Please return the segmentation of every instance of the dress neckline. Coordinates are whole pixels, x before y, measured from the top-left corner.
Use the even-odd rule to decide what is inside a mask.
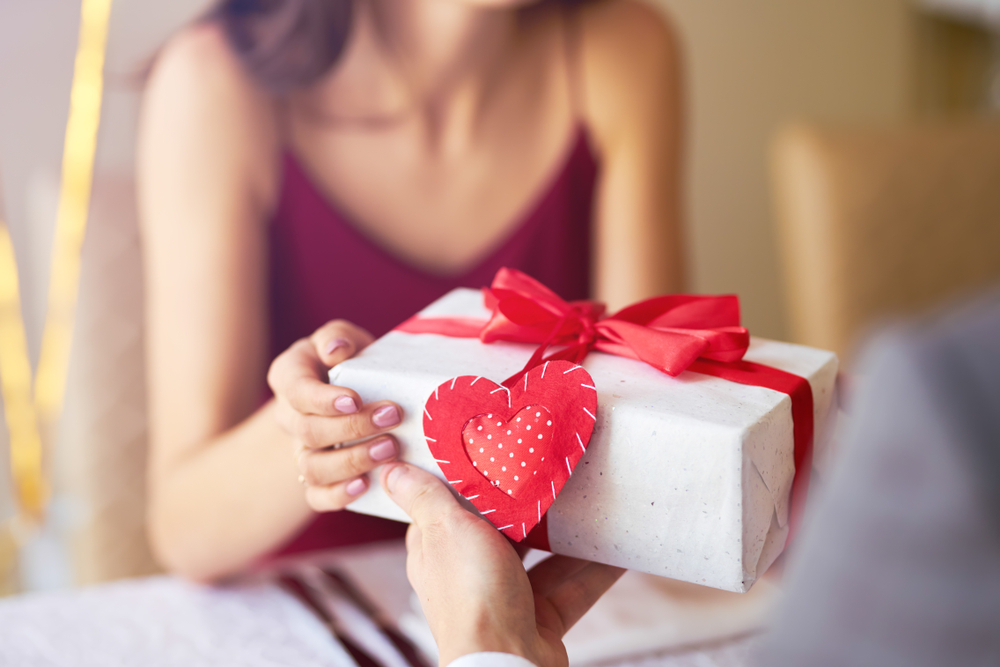
[[[581,153],[589,159],[594,160],[586,127],[578,122],[554,169],[540,182],[519,213],[513,217],[519,222],[508,227],[488,246],[486,251],[467,266],[454,272],[438,273],[420,267],[390,250],[359,227],[337,202],[324,193],[310,173],[289,148],[283,149],[284,178],[288,180],[290,172],[295,174],[306,187],[311,196],[321,203],[324,210],[342,222],[344,230],[358,241],[374,250],[405,271],[418,278],[446,283],[462,282],[471,277],[483,266],[488,264],[518,242],[521,237],[531,234],[544,217],[539,214],[547,202],[560,188],[561,183],[571,175],[573,165],[579,161]]]

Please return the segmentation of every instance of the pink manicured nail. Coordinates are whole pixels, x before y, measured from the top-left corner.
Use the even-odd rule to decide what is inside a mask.
[[[343,338],[338,338],[333,340],[332,340],[326,345],[325,350],[325,354],[329,355],[339,348],[348,346],[350,344],[348,340]]]
[[[389,459],[396,455],[397,451],[395,442],[390,438],[385,438],[370,446],[369,453],[371,458],[375,461],[384,461]]]
[[[400,422],[400,417],[398,409],[393,405],[388,405],[380,408],[375,411],[372,418],[375,425],[382,428],[393,426]]]
[[[363,478],[358,478],[349,483],[345,488],[346,493],[351,496],[357,496],[364,492],[367,488],[367,481]]]
[[[340,413],[349,414],[357,412],[358,406],[355,400],[350,396],[345,395],[337,398],[334,402],[334,406]]]

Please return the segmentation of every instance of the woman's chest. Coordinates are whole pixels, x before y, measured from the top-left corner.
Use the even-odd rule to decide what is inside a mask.
[[[319,193],[363,234],[405,261],[434,273],[453,273],[468,266],[516,228],[555,179],[565,170],[579,132],[571,112],[563,108],[526,116],[511,116],[459,140],[434,135],[434,130],[412,121],[381,128],[314,128],[294,133],[290,149]]]

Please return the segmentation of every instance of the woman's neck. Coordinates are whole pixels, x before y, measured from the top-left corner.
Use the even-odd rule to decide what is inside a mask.
[[[449,153],[462,150],[471,140],[491,89],[500,77],[504,64],[509,62],[517,37],[517,10],[513,8],[490,8],[459,0],[363,0],[358,2],[351,41],[331,81],[332,89],[318,91],[323,98],[337,101],[336,107],[342,109],[379,109],[375,116],[400,117],[419,121],[431,150]]]

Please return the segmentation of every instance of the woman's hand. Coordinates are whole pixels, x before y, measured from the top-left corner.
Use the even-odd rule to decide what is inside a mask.
[[[447,487],[432,475],[411,465],[401,463],[385,468],[381,481],[389,496],[414,520],[407,533],[407,575],[420,601],[439,649],[440,665],[446,665],[465,654],[487,651],[517,654],[542,667],[568,665],[567,656],[561,638],[623,573],[622,569],[561,556],[552,556],[527,572],[511,543],[489,523],[463,509]]]
[[[398,405],[385,401],[363,405],[357,393],[350,389],[327,384],[326,377],[329,368],[351,357],[373,341],[369,333],[348,322],[334,319],[306,338],[299,340],[274,360],[268,372],[268,382],[276,397],[274,413],[278,422],[295,439],[297,460],[301,474],[300,481],[306,485],[306,500],[314,511],[329,511],[342,509],[369,488],[366,472],[395,458],[400,450],[393,437],[383,433],[399,424],[403,414]],[[366,442],[341,449],[340,444],[367,438]]]

